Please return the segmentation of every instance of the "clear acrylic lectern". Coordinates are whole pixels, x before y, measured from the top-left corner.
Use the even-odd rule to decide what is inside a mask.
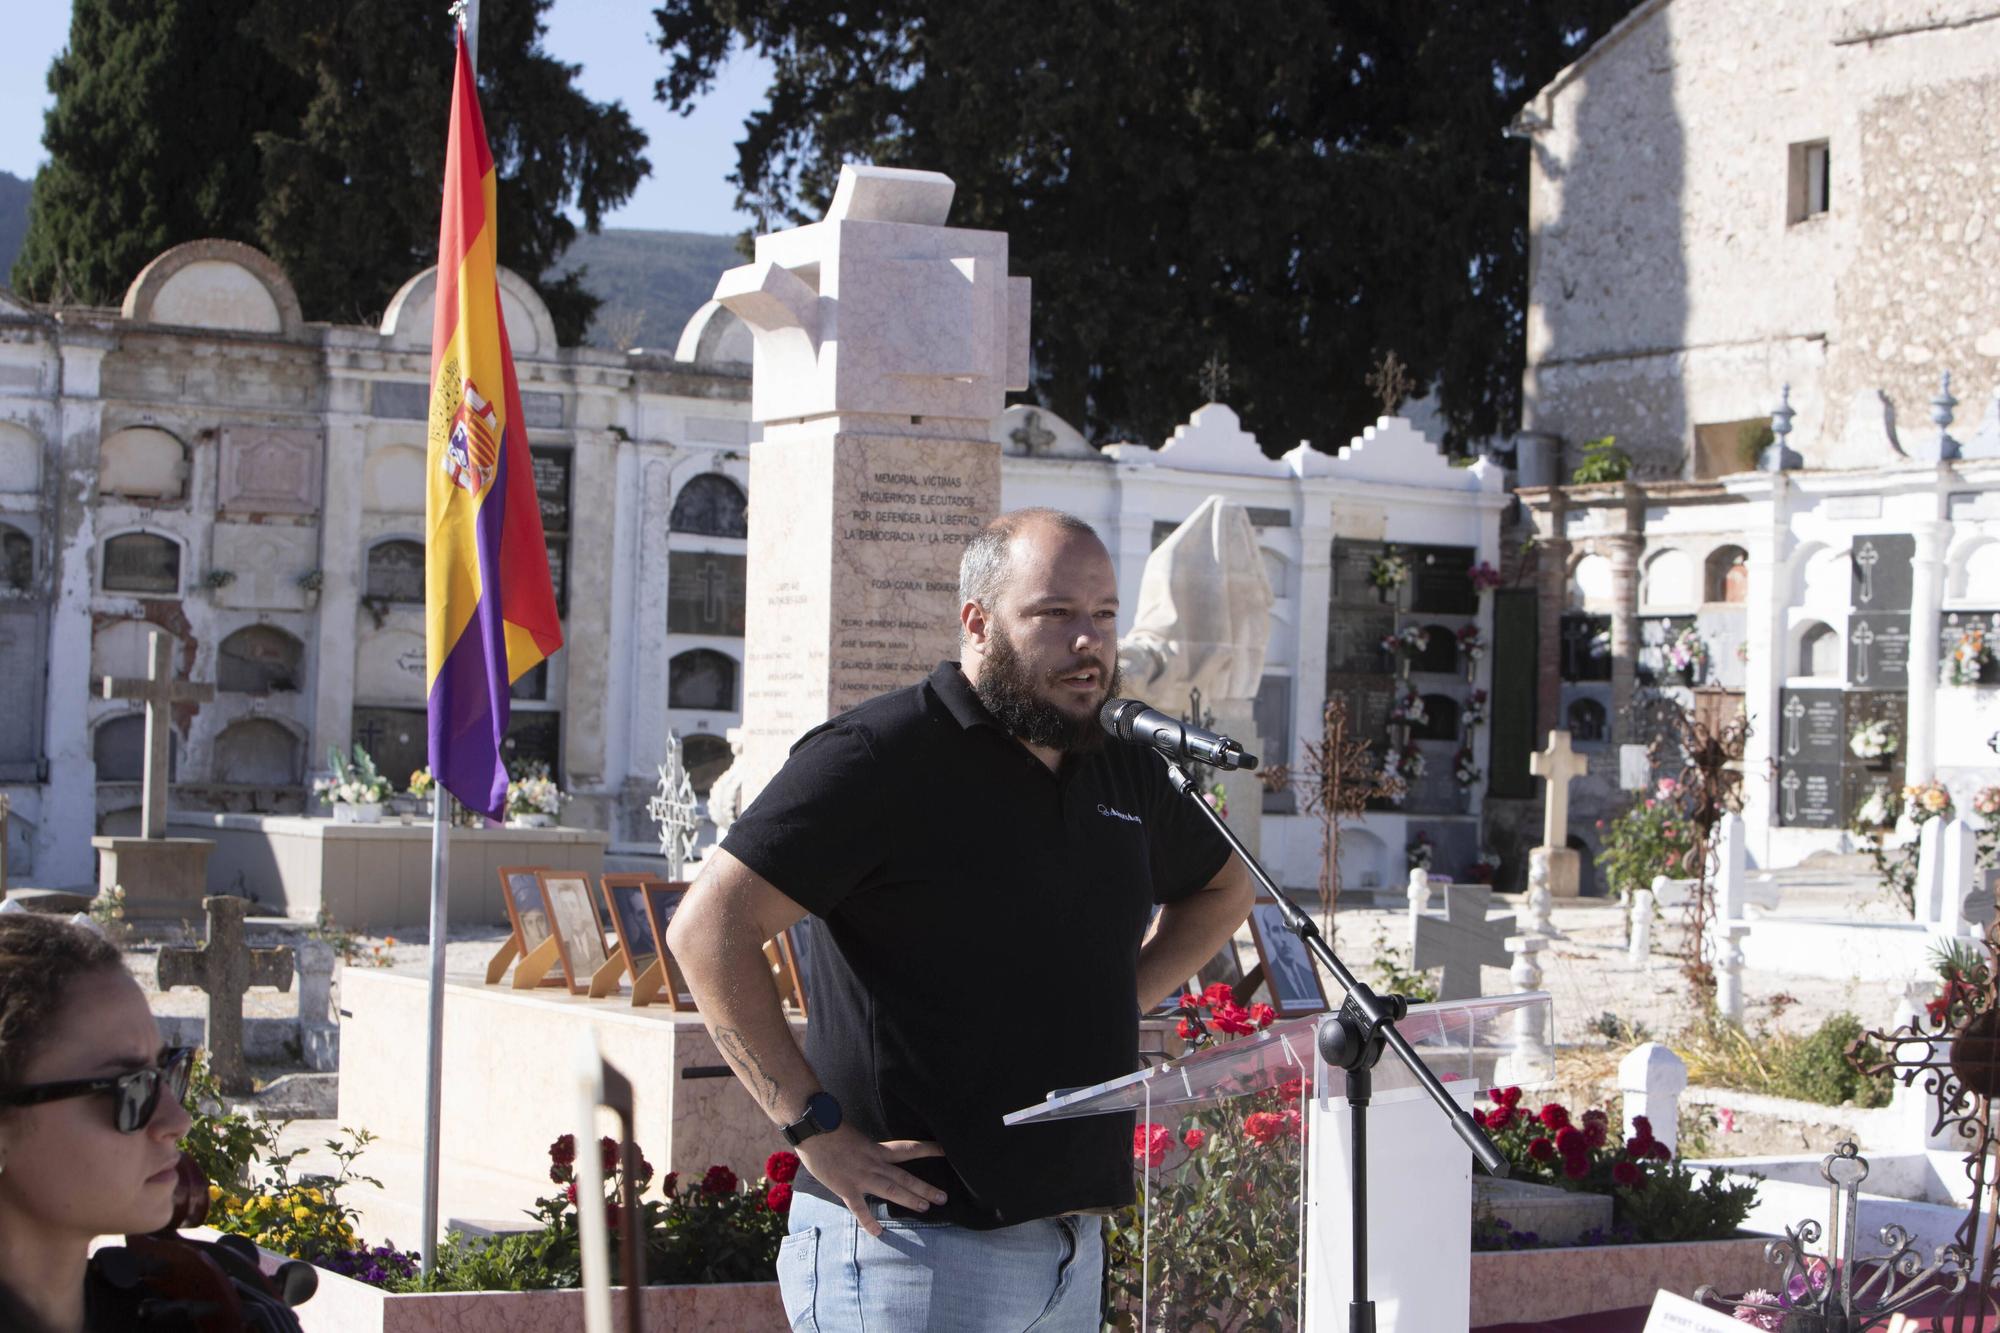
[[[1219,1315],[1212,1286],[1178,1281],[1172,1244],[1153,1245],[1152,1235],[1165,1229],[1152,1207],[1161,1193],[1177,1201],[1166,1222],[1181,1229],[1202,1224],[1172,1187],[1176,1173],[1202,1169],[1201,1148],[1187,1148],[1177,1122],[1187,1113],[1248,1096],[1275,1107],[1279,1091],[1297,1083],[1296,1122],[1256,1125],[1287,1158],[1287,1206],[1300,1220],[1290,1304],[1304,1329],[1344,1329],[1350,1285],[1350,1156],[1344,1071],[1319,1058],[1318,1030],[1332,1015],[1293,1019],[1094,1087],[1066,1090],[1005,1117],[1008,1125],[1076,1116],[1137,1111],[1142,1125],[1163,1124],[1165,1152],[1136,1136],[1134,1157],[1143,1163],[1142,1326],[1175,1326],[1191,1315]],[[1471,1156],[1447,1120],[1393,1053],[1375,1066],[1368,1149],[1368,1269],[1380,1333],[1464,1333],[1469,1323]],[[1545,991],[1416,1006],[1395,1026],[1465,1107],[1485,1088],[1544,1084],[1553,1076],[1552,1007]],[[1238,1237],[1245,1247],[1270,1245],[1273,1235]]]

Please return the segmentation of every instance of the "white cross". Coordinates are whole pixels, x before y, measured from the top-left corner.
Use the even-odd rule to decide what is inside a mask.
[[[1781,781],[1781,786],[1784,792],[1784,817],[1788,822],[1797,819],[1797,793],[1802,785],[1801,777],[1794,771],[1787,771]]]
[[[201,703],[214,699],[213,686],[173,680],[167,636],[156,630],[149,633],[149,667],[145,679],[101,677],[102,698],[111,699],[139,699],[144,701],[146,748],[143,771],[141,837],[158,840],[166,836],[171,706],[176,703]]]
[[[1545,780],[1545,814],[1542,846],[1556,848],[1567,847],[1568,784],[1572,779],[1585,773],[1588,767],[1587,758],[1572,751],[1568,730],[1551,730],[1547,748],[1530,756],[1530,771]]]
[[[1876,638],[1870,626],[1864,622],[1856,627],[1852,634],[1852,640],[1858,651],[1856,660],[1855,673],[1856,682],[1864,684],[1868,681],[1870,673],[1868,650]]]
[[[699,826],[696,800],[684,763],[680,738],[671,732],[667,740],[668,760],[658,766],[659,783],[648,805],[648,813],[659,828],[661,853],[666,860],[668,880],[679,880],[685,863],[692,859]]]
[[[1799,724],[1808,710],[1802,700],[1795,695],[1788,699],[1784,706],[1783,713],[1786,722],[1785,735],[1785,752],[1789,755],[1798,755],[1801,746]]]
[[[1512,963],[1504,941],[1516,933],[1516,918],[1512,915],[1488,919],[1492,892],[1483,885],[1445,885],[1446,913],[1444,919],[1422,914],[1413,923],[1413,960],[1416,968],[1443,967],[1437,1000],[1444,1001],[1475,998],[1480,994],[1480,966],[1509,967]]]
[[[1879,554],[1871,542],[1864,541],[1853,557],[1856,565],[1859,569],[1861,586],[1858,597],[1863,604],[1872,602],[1874,591],[1872,579],[1873,568],[1880,559]]]

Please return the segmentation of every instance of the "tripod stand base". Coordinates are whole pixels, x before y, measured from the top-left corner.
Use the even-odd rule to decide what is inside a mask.
[[[1420,1089],[1408,1088],[1375,1095],[1368,1112],[1368,1296],[1375,1308],[1375,1333],[1465,1333],[1469,1326],[1470,1276],[1471,1157],[1447,1121]],[[1342,1330],[1351,1329],[1349,1105],[1342,1100],[1314,1101],[1309,1110],[1309,1189],[1306,1328]],[[1473,1084],[1446,1085],[1462,1107],[1472,1106]],[[1328,1091],[1339,1092],[1341,1072],[1320,1067]]]

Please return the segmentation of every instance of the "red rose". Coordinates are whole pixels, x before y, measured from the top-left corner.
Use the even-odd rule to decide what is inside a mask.
[[[1584,1154],[1565,1155],[1563,1165],[1564,1175],[1571,1179],[1582,1179],[1588,1175],[1590,1167],[1589,1160]]]
[[[1513,1117],[1512,1107],[1502,1104],[1491,1109],[1486,1116],[1485,1125],[1487,1129],[1496,1131],[1506,1129],[1511,1122]]]
[[[1553,1159],[1557,1154],[1557,1150],[1547,1137],[1537,1137],[1529,1143],[1527,1150],[1531,1158],[1538,1162],[1547,1162]]]
[[[575,1142],[573,1134],[564,1134],[550,1145],[549,1154],[552,1162],[559,1166],[569,1166],[575,1162]]]
[[[1582,1132],[1573,1126],[1566,1125],[1556,1131],[1553,1142],[1556,1149],[1566,1157],[1587,1154],[1588,1144]]]
[[[600,1139],[601,1171],[607,1175],[617,1170],[619,1165],[620,1147],[617,1141],[607,1136]]]
[[[678,1172],[669,1172],[661,1183],[661,1191],[664,1197],[671,1199],[675,1196],[678,1184]]]
[[[1280,1084],[1278,1091],[1281,1099],[1287,1102],[1295,1102],[1301,1099],[1304,1093],[1304,1078],[1293,1078]]]
[[[1233,989],[1227,983],[1217,982],[1208,986],[1203,993],[1202,1001],[1205,1006],[1215,1008],[1234,1003]]]
[[[1640,1160],[1650,1156],[1656,1141],[1649,1138],[1634,1137],[1628,1140],[1625,1149],[1625,1154],[1629,1159]]]
[[[1190,992],[1181,994],[1178,1004],[1179,1009],[1195,1010],[1206,1006],[1202,996]]]
[[[1614,1164],[1611,1173],[1614,1183],[1629,1188],[1635,1188],[1642,1177],[1636,1164],[1629,1161],[1622,1161]]]
[[[1288,1137],[1294,1141],[1302,1141],[1303,1133],[1303,1120],[1299,1111],[1294,1107],[1286,1109],[1283,1113],[1284,1128]]]
[[[1246,1035],[1256,1030],[1251,1020],[1250,1013],[1230,1001],[1224,1001],[1213,1010],[1213,1025],[1223,1033],[1233,1035]]]
[[[1561,1129],[1571,1124],[1570,1116],[1565,1107],[1556,1103],[1544,1104],[1536,1117],[1544,1127],[1552,1131]]]
[[[1475,1125],[1485,1129],[1488,1125],[1486,1114],[1483,1110],[1475,1107],[1470,1111],[1470,1115]]]
[[[780,1181],[771,1185],[764,1196],[765,1205],[774,1212],[788,1213],[793,1195],[793,1185],[784,1181]]]
[[[1143,1160],[1150,1169],[1161,1166],[1171,1142],[1171,1133],[1165,1125],[1149,1122],[1135,1126],[1133,1137],[1133,1156],[1135,1161]]]
[[[1283,1127],[1283,1117],[1275,1113],[1267,1112],[1255,1112],[1245,1117],[1243,1126],[1245,1133],[1260,1145],[1267,1146],[1276,1140]]]
[[[1269,1027],[1276,1019],[1276,1011],[1271,1005],[1262,1003],[1253,1003],[1249,1008],[1248,1013],[1249,1019],[1260,1029]]]
[[[739,1181],[734,1172],[724,1165],[712,1165],[705,1174],[701,1187],[703,1194],[720,1196],[734,1193],[738,1187]]]
[[[1654,1134],[1649,1117],[1642,1115],[1632,1117],[1632,1123],[1636,1137],[1643,1141],[1649,1142],[1653,1140]]]
[[[1494,1099],[1511,1109],[1521,1101],[1522,1091],[1518,1086],[1499,1089]]]
[[[1205,1132],[1199,1128],[1187,1128],[1182,1137],[1182,1141],[1185,1147],[1190,1150],[1199,1150],[1205,1142]]]
[[[615,1201],[607,1201],[605,1207],[606,1227],[608,1231],[614,1234],[618,1233],[621,1225],[622,1215],[620,1204]]]
[[[635,1145],[635,1159],[634,1182],[641,1190],[650,1181],[653,1175],[654,1169],[641,1150]]]
[[[779,1150],[769,1156],[765,1164],[765,1177],[775,1183],[788,1183],[794,1179],[799,1168],[800,1160],[795,1153],[785,1150]]]
[[[572,1205],[576,1204],[578,1199],[578,1192],[576,1183],[572,1182],[566,1186],[564,1194],[566,1201]]]
[[[1673,1153],[1671,1149],[1661,1141],[1655,1140],[1650,1148],[1649,1156],[1655,1159],[1664,1161],[1672,1159]]]
[[[1187,1018],[1182,1018],[1177,1022],[1176,1029],[1178,1035],[1184,1040],[1192,1040],[1196,1038],[1200,1030]]]

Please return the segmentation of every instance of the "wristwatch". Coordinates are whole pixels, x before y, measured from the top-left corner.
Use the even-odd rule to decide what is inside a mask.
[[[808,1099],[804,1112],[799,1119],[783,1127],[781,1132],[786,1141],[795,1147],[813,1136],[833,1131],[843,1122],[842,1110],[837,1100],[828,1093],[822,1091],[814,1094]]]

